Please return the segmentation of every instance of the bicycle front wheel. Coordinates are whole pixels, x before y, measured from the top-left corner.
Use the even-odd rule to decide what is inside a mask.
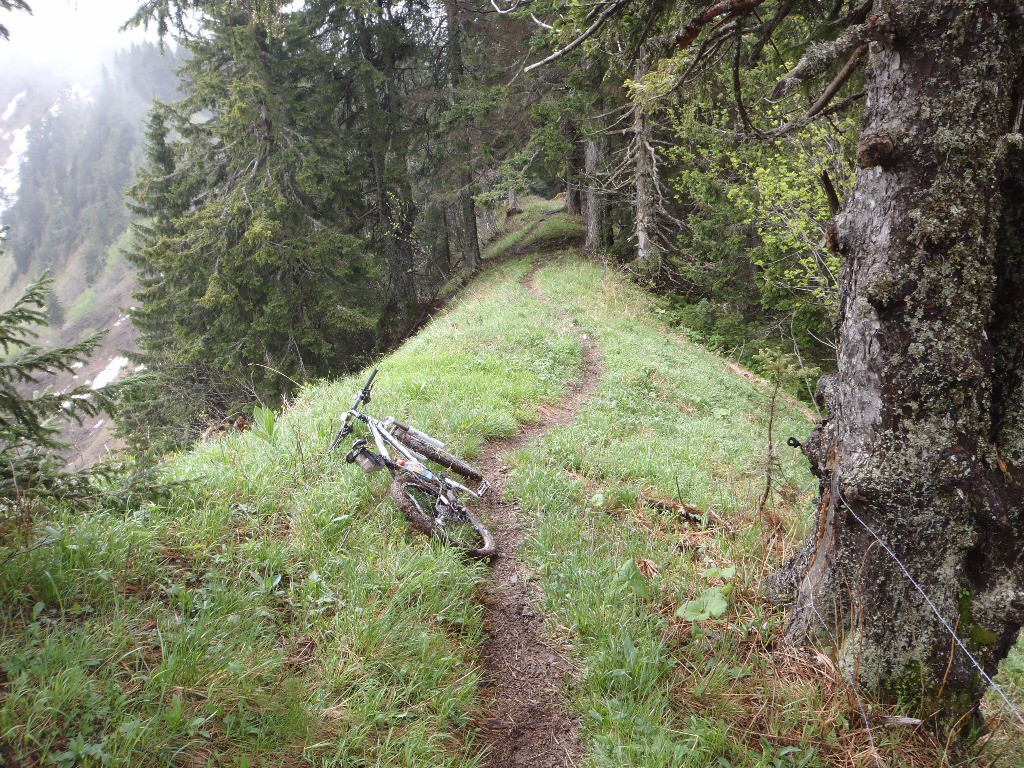
[[[471,557],[482,559],[492,556],[496,551],[496,544],[492,535],[473,513],[463,505],[456,502],[442,514],[438,511],[438,490],[422,483],[407,480],[395,479],[391,485],[391,496],[408,521],[421,532],[436,536],[449,545],[462,550]]]

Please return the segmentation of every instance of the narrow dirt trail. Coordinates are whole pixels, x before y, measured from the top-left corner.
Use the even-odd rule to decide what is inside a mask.
[[[477,463],[493,483],[481,510],[500,548],[492,564],[493,578],[484,596],[486,639],[482,652],[483,679],[481,686],[486,709],[478,725],[488,750],[484,768],[560,768],[576,765],[584,752],[575,735],[575,719],[567,704],[563,684],[571,669],[561,654],[545,637],[544,617],[533,612],[542,594],[525,565],[516,559],[516,551],[531,527],[517,502],[503,499],[508,468],[503,457],[541,437],[550,428],[570,423],[597,388],[603,367],[597,344],[577,329],[583,344],[582,379],[564,396],[544,408],[539,423],[523,426],[514,437],[487,443]],[[521,280],[524,287],[539,300],[547,301],[533,279],[546,262],[541,261]]]

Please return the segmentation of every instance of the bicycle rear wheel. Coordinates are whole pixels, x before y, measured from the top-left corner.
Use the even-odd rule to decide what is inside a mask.
[[[391,485],[391,496],[408,521],[421,532],[436,536],[448,544],[464,551],[471,557],[483,559],[492,556],[497,549],[493,536],[471,511],[457,501],[443,514],[438,512],[438,491],[426,484],[396,478]]]

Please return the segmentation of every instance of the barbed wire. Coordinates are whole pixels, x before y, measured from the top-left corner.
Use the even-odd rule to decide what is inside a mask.
[[[857,514],[847,501],[841,491],[837,489],[838,498],[853,517],[878,543],[889,555],[921,596],[936,617],[950,634],[956,643],[984,679],[996,692],[1019,722],[1024,726],[1024,718],[1004,692],[996,683],[970,651],[961,639],[952,625],[941,613],[937,607],[901,560],[879,535]],[[811,604],[813,609],[813,598]]]

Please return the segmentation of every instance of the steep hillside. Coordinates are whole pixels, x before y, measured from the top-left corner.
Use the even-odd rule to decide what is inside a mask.
[[[43,73],[34,73],[30,76],[25,75],[5,79],[0,85],[0,215],[13,204],[17,197],[20,165],[28,149],[28,135],[31,125],[43,117],[52,108],[64,86],[58,79]]]
[[[48,306],[51,324],[40,341],[44,344],[73,343],[96,331],[108,332],[102,347],[74,379],[60,375],[39,383],[59,391],[82,381],[92,381],[114,366],[125,350],[134,350],[135,331],[125,310],[132,305],[135,277],[121,253],[129,243],[129,214],[123,190],[131,183],[145,115],[153,99],[172,100],[176,89],[175,55],[162,53],[155,44],[133,46],[116,54],[98,83],[91,88],[73,87],[45,73],[15,74],[0,87],[0,225],[9,227],[0,262],[0,306],[9,307],[26,286],[46,270],[54,276],[54,283]],[[107,419],[99,418],[69,429],[64,438],[75,446],[68,459],[76,466],[91,463],[104,454],[112,433]],[[127,366],[119,366],[118,374],[127,373]]]
[[[324,450],[364,375],[307,386],[270,429],[212,440],[167,462],[166,479],[177,482],[169,501],[39,522],[39,548],[14,556],[0,552],[0,753],[10,764],[420,766],[728,766],[939,765],[944,746],[893,720],[863,691],[858,701],[822,650],[790,651],[775,642],[785,617],[760,596],[759,585],[804,534],[813,486],[800,453],[780,447],[774,494],[759,516],[767,453],[767,384],[666,327],[658,301],[566,245],[579,223],[537,208],[528,224],[491,249],[492,264],[417,335],[380,363],[371,412],[409,420],[484,465],[497,490],[480,510],[504,547],[493,564],[470,562],[451,549],[412,532],[389,500],[385,472],[370,476]],[[1021,736],[993,703],[988,715],[996,729],[978,764],[1018,765]],[[807,434],[811,415],[787,399],[776,412],[775,440]],[[1019,659],[1006,680],[1019,701],[1024,688]],[[870,732],[857,701],[868,708]]]

